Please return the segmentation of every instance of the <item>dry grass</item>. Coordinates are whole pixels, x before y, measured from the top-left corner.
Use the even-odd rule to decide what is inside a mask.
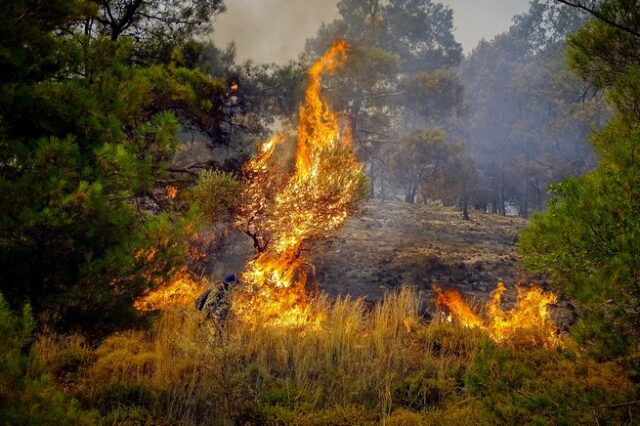
[[[419,297],[415,292],[405,289],[368,310],[362,300],[342,299],[332,302],[323,298],[316,300],[314,309],[324,317],[321,326],[306,328],[278,328],[263,326],[259,318],[252,324],[230,319],[222,331],[189,308],[176,308],[164,312],[148,332],[130,332],[109,337],[95,351],[84,348],[80,340],[41,338],[39,352],[49,354],[44,361],[51,365],[68,364],[72,353],[81,360],[73,375],[64,382],[88,406],[100,410],[109,424],[378,424],[491,424],[490,411],[478,395],[470,392],[467,379],[477,366],[477,356],[492,345],[483,333],[438,322],[424,323],[419,316]],[[608,371],[597,373],[605,385],[616,376]]]

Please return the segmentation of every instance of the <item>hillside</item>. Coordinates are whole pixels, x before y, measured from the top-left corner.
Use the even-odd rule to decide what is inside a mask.
[[[519,274],[515,246],[517,235],[527,221],[520,218],[500,216],[471,211],[469,221],[462,220],[460,212],[448,207],[413,204],[397,201],[369,200],[361,208],[329,242],[321,248],[314,258],[317,266],[317,278],[321,288],[331,295],[342,295],[363,296],[370,300],[380,300],[387,290],[393,290],[403,285],[415,286],[421,290],[429,290],[434,283],[447,287],[456,287],[465,295],[482,296],[495,287],[498,280],[503,280],[508,287],[516,283]]]

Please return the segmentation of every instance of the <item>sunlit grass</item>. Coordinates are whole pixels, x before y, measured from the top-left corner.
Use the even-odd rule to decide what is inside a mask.
[[[222,328],[189,307],[175,307],[162,313],[149,331],[132,331],[111,336],[94,349],[84,347],[80,339],[41,337],[38,349],[48,365],[55,366],[55,375],[88,406],[99,409],[109,424],[137,421],[158,424],[405,424],[493,424],[497,410],[505,410],[507,416],[524,416],[530,412],[517,406],[549,390],[579,394],[597,391],[593,401],[621,401],[633,392],[633,387],[615,366],[597,364],[564,349],[555,351],[539,350],[516,351],[497,347],[481,330],[462,328],[443,321],[424,322],[420,315],[420,296],[409,288],[398,293],[388,295],[382,303],[369,307],[360,299],[343,298],[334,301],[321,297],[313,302],[313,310],[324,318],[317,326],[284,328],[265,325],[259,321],[246,322],[231,318]],[[541,383],[537,375],[557,382]],[[556,371],[555,365],[576,365]]]

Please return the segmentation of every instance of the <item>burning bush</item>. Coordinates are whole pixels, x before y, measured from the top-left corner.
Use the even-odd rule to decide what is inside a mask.
[[[285,135],[277,135],[262,145],[256,158],[248,163],[245,169],[248,182],[239,219],[240,226],[253,238],[258,255],[248,266],[243,278],[247,284],[244,291],[235,298],[234,309],[239,316],[249,320],[257,315],[275,324],[303,324],[312,320],[306,283],[305,265],[309,261],[302,256],[303,243],[322,237],[341,226],[351,210],[364,184],[364,175],[351,147],[351,131],[332,110],[320,92],[323,74],[334,72],[346,59],[348,44],[339,40],[311,67],[305,101],[300,110],[300,122],[298,130],[294,172],[289,176],[281,179],[282,170],[274,165],[270,160],[278,144],[284,140]]]

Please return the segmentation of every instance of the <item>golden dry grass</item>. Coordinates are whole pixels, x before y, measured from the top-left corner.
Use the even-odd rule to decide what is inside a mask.
[[[83,400],[86,406],[100,410],[107,424],[395,424],[492,424],[496,418],[484,399],[483,390],[501,377],[483,373],[482,365],[492,365],[494,357],[504,356],[480,330],[465,329],[438,321],[426,323],[419,316],[419,295],[409,288],[388,296],[383,302],[368,309],[362,300],[346,298],[333,301],[321,297],[314,302],[314,310],[324,318],[320,326],[301,328],[282,328],[263,325],[259,318],[250,323],[231,318],[221,329],[191,308],[175,307],[162,313],[149,331],[132,331],[111,336],[94,349],[87,348],[79,339],[44,336],[39,340],[39,351],[47,365],[63,365],[75,356],[81,365],[63,384]],[[588,388],[591,382],[604,389],[612,388],[625,395],[634,389],[619,370],[588,365],[596,373],[582,379],[579,366],[573,369],[569,378],[554,372],[553,363],[528,362],[522,365],[535,369],[537,364],[545,365],[545,375],[563,383],[568,379]],[[552,351],[538,350],[540,359],[582,365],[580,361]],[[510,352],[514,358],[531,356],[527,353]]]

